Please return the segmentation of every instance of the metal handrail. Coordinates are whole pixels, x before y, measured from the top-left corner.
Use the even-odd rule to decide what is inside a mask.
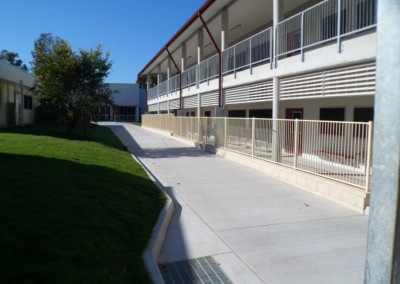
[[[328,42],[337,40],[338,46],[338,51],[341,52],[341,40],[345,37],[357,33],[372,29],[376,27],[376,0],[367,1],[345,0],[325,0],[294,15],[278,23],[277,28],[277,37],[275,40],[278,46],[276,54],[277,58],[300,51],[302,55],[302,60],[304,60],[304,50]],[[368,14],[364,13],[366,11],[370,12]],[[292,47],[288,46],[290,43]]]
[[[272,26],[247,38],[226,49],[222,53],[222,74],[234,72],[246,68],[252,70],[252,66],[267,61],[271,61],[272,45],[276,48],[275,61],[282,57],[292,54],[301,53],[301,59],[304,60],[304,51],[312,47],[336,40],[338,43],[338,51],[341,52],[341,41],[343,38],[356,33],[367,31],[376,27],[376,0],[365,1],[349,0],[325,0],[310,7],[278,23],[277,26],[276,39],[272,39]],[[210,74],[210,68],[209,63],[219,55],[215,54],[197,65],[195,65],[183,72],[182,87],[189,87],[207,81],[218,76],[218,74]],[[253,47],[253,40],[265,33],[264,45],[266,56],[258,60],[254,60]],[[149,90],[149,98],[154,99],[166,94],[157,86]],[[239,58],[237,51],[240,45],[244,45],[248,42],[248,47],[243,48],[245,54],[243,58]],[[292,47],[288,46],[288,37],[290,33]],[[190,72],[195,72],[194,78],[189,77]],[[239,64],[238,59],[244,60],[244,64]],[[368,15],[363,14],[364,10],[370,11]],[[285,25],[292,25],[291,27],[285,29]],[[171,88],[169,87],[167,93],[171,93]],[[347,10],[352,11],[352,13],[346,14]],[[316,13],[316,15],[308,15],[311,13]],[[360,18],[365,21],[360,23]],[[324,5],[330,6],[324,9]],[[322,8],[322,12],[317,10]],[[172,78],[167,81],[171,82]]]
[[[179,117],[163,115],[142,115],[143,126],[172,131],[173,135],[226,149],[256,158],[283,165],[294,169],[355,186],[369,191],[369,185],[371,162],[373,123],[341,121],[329,121],[286,119],[235,118],[223,117]]]

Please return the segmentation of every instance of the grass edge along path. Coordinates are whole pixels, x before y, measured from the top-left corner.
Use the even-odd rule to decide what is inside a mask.
[[[71,137],[65,136],[64,130],[53,126],[31,126],[0,129],[0,277],[0,283],[151,283],[141,255],[151,235],[152,229],[165,202],[165,197],[109,128],[91,124],[89,136],[78,133]]]

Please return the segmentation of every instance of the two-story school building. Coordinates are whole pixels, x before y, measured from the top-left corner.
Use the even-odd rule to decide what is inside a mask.
[[[157,74],[158,85],[148,90],[148,113],[175,113],[181,116],[212,116],[271,118],[293,118],[317,120],[356,121],[368,121],[373,119],[373,111],[375,87],[376,27],[376,0],[332,0],[318,1],[296,0],[208,0],[176,33],[138,74]]]
[[[208,0],[176,33],[139,73],[157,75],[158,85],[147,90],[147,107],[150,114],[173,113],[177,116],[146,116],[145,126],[171,131],[175,135],[234,152],[271,162],[262,166],[275,176],[362,210],[368,205],[370,188],[372,145],[373,115],[374,110],[377,6],[375,0],[326,0],[322,1],[292,0]],[[204,117],[197,120],[183,117]]]

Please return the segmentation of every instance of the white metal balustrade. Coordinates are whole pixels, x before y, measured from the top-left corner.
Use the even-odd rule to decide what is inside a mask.
[[[164,81],[159,84],[148,90],[148,100],[154,99],[159,97],[161,96],[168,95],[171,93],[178,91],[180,88],[180,76],[179,74],[174,76],[168,80]]]
[[[218,75],[218,68],[219,64],[218,62],[219,58],[218,54],[215,55],[201,62],[199,66],[199,83],[201,83],[208,80],[216,78]]]
[[[314,174],[369,190],[370,179],[372,143],[372,123],[301,120],[240,118],[182,117],[175,117],[171,115],[142,115],[143,126],[171,131],[175,135],[243,154]]]
[[[303,54],[305,49],[328,42],[336,40],[338,43],[340,52],[340,42],[344,37],[376,27],[376,0],[326,0],[311,7],[279,23],[277,27],[277,39],[275,40],[276,48],[276,56],[278,57],[295,55],[299,53]]]
[[[182,73],[182,87],[189,87],[195,85],[198,81],[198,65],[196,65],[194,66],[189,68],[183,72]]]
[[[169,93],[170,93],[174,92],[179,91],[180,87],[180,75],[178,75],[180,74],[176,75],[168,80],[169,88]]]
[[[343,38],[376,28],[376,0],[325,0],[309,8],[278,23],[276,30],[276,39],[272,38],[272,28],[266,29],[228,48],[222,52],[222,74],[234,73],[245,68],[252,70],[252,67],[258,64],[272,61],[272,49],[275,48],[275,61],[281,58],[299,54],[303,55],[305,50],[328,42],[337,41],[340,52],[340,43]],[[182,88],[190,87],[218,77],[219,58],[217,54],[182,72]],[[149,90],[149,99],[157,98],[179,88],[179,82],[168,80]]]
[[[272,40],[272,28],[269,28],[248,38],[234,45],[223,51],[222,56],[222,73],[225,74],[231,72],[235,72],[238,70],[249,67],[250,68],[254,65],[267,61],[271,60]]]

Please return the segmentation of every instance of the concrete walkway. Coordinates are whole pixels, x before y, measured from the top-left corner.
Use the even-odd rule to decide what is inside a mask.
[[[368,218],[342,206],[232,162],[176,141],[170,138],[130,124],[116,124],[110,123],[109,126],[129,148],[164,185],[168,194],[177,202],[177,208],[171,224],[159,259],[160,263],[167,263],[210,256],[215,260],[233,283],[297,283],[363,283]]]

